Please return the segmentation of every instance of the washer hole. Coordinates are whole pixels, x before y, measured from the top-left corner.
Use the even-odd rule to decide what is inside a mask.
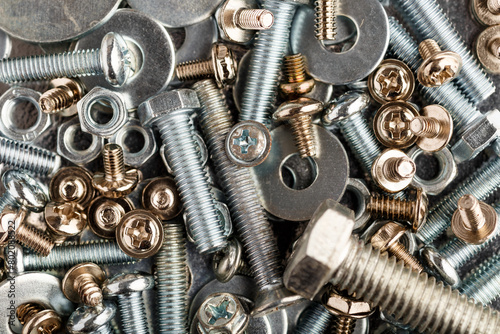
[[[146,140],[144,133],[136,129],[130,129],[124,135],[122,147],[128,152],[134,154],[132,153],[137,153],[141,151],[145,146]]]
[[[318,175],[318,168],[316,162],[311,158],[302,159],[298,153],[294,153],[285,159],[282,163],[280,170],[280,176],[283,182],[289,189],[300,190],[306,189],[314,183]]]
[[[23,98],[17,98],[12,101],[9,110],[9,120],[12,125],[18,129],[26,130],[36,126],[36,125],[39,120],[39,111],[37,107],[32,100]]]
[[[439,159],[434,155],[430,153],[426,153],[422,152],[423,153],[419,154],[414,158],[417,169],[416,170],[417,177],[423,180],[427,181],[436,179],[440,175],[441,171],[441,164]]]

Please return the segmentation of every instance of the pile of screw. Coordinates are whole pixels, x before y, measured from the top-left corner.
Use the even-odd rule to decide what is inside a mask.
[[[0,98],[0,162],[4,165],[1,178],[5,191],[0,198],[0,246],[2,250],[0,277],[0,333],[129,333],[231,333],[499,333],[500,319],[494,300],[500,295],[500,255],[498,249],[500,203],[486,204],[500,185],[500,110],[481,112],[476,106],[494,93],[495,87],[484,71],[500,74],[500,1],[470,0],[471,13],[481,24],[490,26],[479,36],[473,56],[436,0],[396,0],[385,9],[379,0],[267,0],[260,1],[232,0],[202,1],[185,10],[185,22],[159,7],[156,0],[115,2],[111,11],[72,38],[60,38],[57,42],[73,41],[67,52],[10,59],[8,46],[0,63],[0,81],[11,86]],[[16,126],[16,104],[24,100],[36,106],[36,123],[27,127]],[[418,157],[439,160],[439,173],[431,179],[420,179]],[[457,165],[476,160],[488,158],[482,166],[457,182]],[[322,52],[323,67],[339,67],[319,73],[304,42]],[[173,28],[185,28],[185,42],[175,50],[171,37],[179,33]],[[33,40],[11,30],[11,25],[0,21],[0,28],[28,42]],[[375,22],[378,45],[364,26]],[[193,37],[188,31],[204,31],[210,38]],[[205,59],[186,59],[186,50]],[[385,10],[401,17],[408,30]],[[10,45],[10,37],[2,33],[3,45]],[[47,50],[69,47],[44,44]],[[47,13],[61,8],[47,4]],[[22,0],[9,9],[22,9]]]

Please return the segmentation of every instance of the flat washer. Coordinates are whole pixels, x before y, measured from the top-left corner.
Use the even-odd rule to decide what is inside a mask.
[[[326,199],[340,200],[345,190],[349,176],[347,155],[345,149],[337,138],[327,130],[317,125],[313,125],[313,131],[316,141],[318,150],[317,155],[313,159],[316,165],[317,176],[310,186],[301,190],[290,189],[284,182],[280,171],[287,158],[298,153],[291,130],[286,126],[281,126],[271,131],[273,146],[267,159],[260,165],[252,168],[260,195],[261,202],[265,209],[273,215],[286,220],[295,221],[302,221],[309,220],[320,204]]]

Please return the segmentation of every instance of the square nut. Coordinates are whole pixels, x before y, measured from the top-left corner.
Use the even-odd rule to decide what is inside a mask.
[[[311,300],[329,280],[334,272],[343,260],[347,254],[355,221],[355,216],[353,211],[332,200],[326,200],[319,207],[314,214],[302,236],[299,240],[294,250],[284,274],[284,278],[285,286],[290,290]]]

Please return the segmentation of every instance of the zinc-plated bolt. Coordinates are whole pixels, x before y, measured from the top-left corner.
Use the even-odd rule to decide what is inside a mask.
[[[431,39],[428,39],[421,42],[419,46],[419,51],[422,57],[423,61],[419,68],[417,78],[421,84],[427,87],[438,87],[449,82],[457,77],[462,67],[462,61],[459,55],[452,51],[442,51],[437,42]]]
[[[373,179],[377,184],[380,187],[385,191],[392,193],[396,193],[406,188],[411,182],[416,171],[416,166],[412,159],[407,156],[404,152],[396,149],[387,149],[379,156],[374,160],[372,167],[372,175]]]
[[[451,217],[456,208],[456,204],[461,197],[467,194],[471,194],[478,200],[483,200],[500,186],[500,158],[495,158],[483,164],[483,166],[459,184],[453,191],[443,198],[430,209],[426,224],[416,233],[417,238],[425,244],[430,244],[450,226]]]
[[[106,278],[105,272],[97,265],[93,263],[87,262],[85,263],[78,264],[67,271],[62,282],[62,289],[65,296],[71,301],[75,303],[82,303],[88,306],[94,307],[102,303],[103,297],[102,291],[100,286]]]
[[[113,297],[117,297],[118,301],[118,307],[121,317],[123,330],[125,334],[145,334],[149,333],[144,300],[142,295],[143,291],[154,288],[154,280],[153,276],[139,273],[125,273],[117,275],[112,278],[106,280],[102,286],[102,290],[105,298]]]
[[[225,283],[229,282],[236,274],[241,274],[247,276],[252,276],[251,270],[248,265],[243,259],[243,251],[241,243],[237,239],[233,238],[228,241],[228,246],[214,254],[212,262],[212,268],[218,281]]]
[[[329,312],[325,308],[322,304],[318,303],[314,303],[303,311],[302,315],[301,315],[297,326],[295,329],[294,334],[321,334],[325,333],[329,326],[334,316]]]
[[[182,63],[176,66],[176,75],[180,81],[186,81],[214,77],[219,87],[223,86],[234,81],[237,74],[237,63],[234,54],[228,47],[223,44],[217,43],[213,43],[211,59],[205,60],[195,60]]]
[[[23,325],[22,334],[45,334],[58,333],[63,327],[63,323],[61,318],[54,310],[48,309],[36,303],[26,303],[17,307],[16,311],[16,315],[21,324]]]
[[[6,190],[6,191],[0,198],[0,212],[2,212],[7,205],[15,207],[22,206],[29,210],[39,212],[44,208],[48,200],[45,188],[38,181],[26,174],[15,170],[9,170],[2,175],[2,182]]]
[[[480,244],[489,239],[496,229],[498,224],[498,217],[493,207],[483,202],[478,201],[474,196],[468,194],[461,197],[457,203],[458,207],[452,217],[451,226],[454,233],[458,238],[468,243],[475,244]]]
[[[405,20],[416,34],[419,40],[433,39],[444,48],[458,53],[462,59],[463,65],[461,75],[456,78],[455,83],[466,96],[472,101],[476,103],[484,100],[495,92],[495,87],[491,81],[482,70],[479,64],[468,49],[460,35],[458,34],[441,7],[436,0],[423,0],[419,1],[409,0],[398,0],[394,2],[399,9]]]
[[[39,99],[39,103],[42,111],[48,114],[55,114],[61,112],[62,115],[67,116],[64,112],[67,109],[75,105],[83,97],[84,91],[82,84],[74,79],[62,78],[53,80],[52,83],[55,87],[43,93]]]
[[[249,323],[250,317],[247,310],[236,296],[229,293],[214,293],[206,298],[196,313],[196,317],[198,321],[197,326],[198,333],[203,334],[229,333],[234,334],[244,334]]]
[[[500,271],[498,270],[500,267],[500,254],[497,253],[484,261],[476,268],[464,279],[462,287],[460,288],[461,292],[472,298],[477,302],[488,305],[500,295]]]
[[[68,320],[67,327],[70,334],[114,334],[111,324],[111,320],[114,318],[116,311],[116,307],[112,302],[104,301],[103,304],[95,307],[83,306],[79,307],[73,312]]]
[[[124,38],[118,34],[110,32],[104,36],[100,49],[82,50],[57,54],[37,56],[33,56],[25,58],[14,58],[4,59],[0,61],[0,81],[6,83],[11,83],[67,77],[75,77],[97,75],[103,74],[108,82],[114,86],[122,86],[135,70],[136,66]]]
[[[207,142],[207,145],[215,163],[215,169],[226,195],[234,224],[247,255],[249,264],[258,287],[258,292],[252,316],[261,316],[298,302],[300,298],[289,293],[282,285],[282,269],[280,264],[278,248],[268,221],[258,198],[256,189],[248,169],[237,167],[228,159],[224,149],[225,139],[231,129],[232,121],[225,102],[224,96],[212,80],[206,80],[195,83],[194,88],[198,94],[202,108],[199,115],[201,127]]]
[[[287,99],[294,99],[300,96],[311,92],[315,85],[314,79],[308,77],[306,70],[306,65],[304,56],[300,53],[298,54],[288,55],[284,57],[283,71],[285,82],[280,83],[279,87],[280,89],[280,93]]]
[[[338,0],[315,0],[315,35],[318,40],[335,40],[336,33],[336,13],[338,4]]]
[[[156,272],[157,304],[158,320],[159,322],[158,329],[160,333],[182,334],[187,333],[188,294],[188,274],[187,255],[185,233],[185,228],[182,224],[178,224],[164,221],[163,225],[165,234],[165,239],[161,248],[155,258]]]

